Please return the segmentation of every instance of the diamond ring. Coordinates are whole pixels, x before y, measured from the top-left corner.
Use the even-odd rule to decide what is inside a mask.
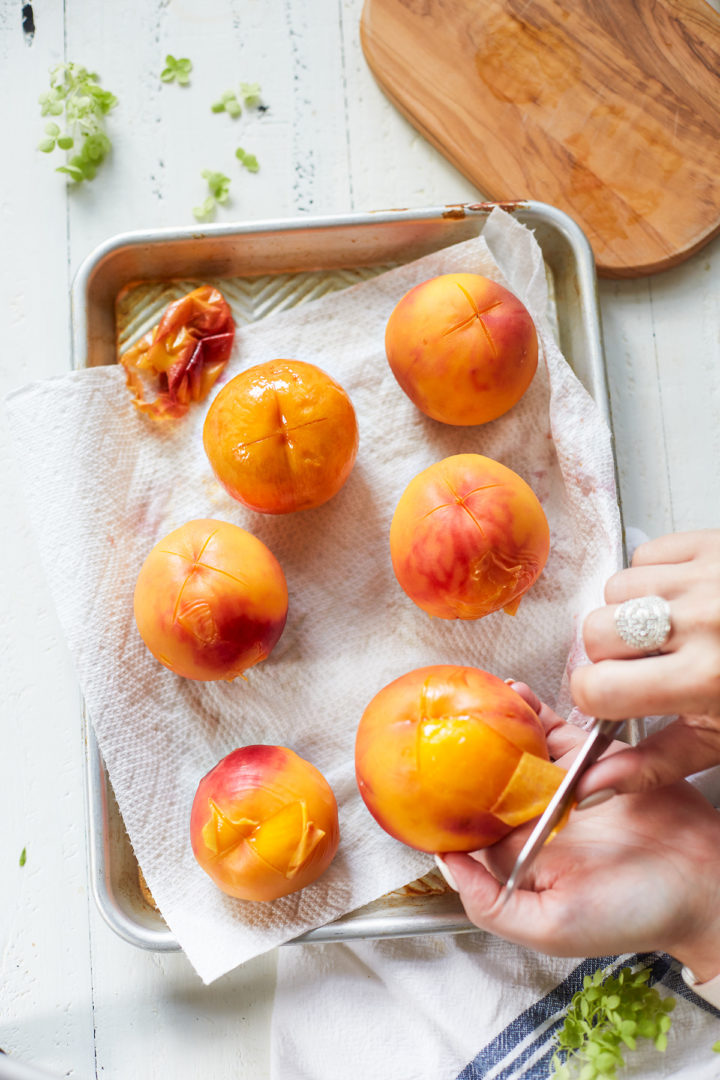
[[[656,595],[651,595],[627,600],[618,607],[615,613],[615,626],[618,634],[624,642],[634,648],[648,652],[654,652],[660,650],[667,640],[671,631],[670,606],[664,598]]]

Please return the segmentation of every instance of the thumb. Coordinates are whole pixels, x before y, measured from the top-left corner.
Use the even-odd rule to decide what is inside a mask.
[[[588,770],[581,780],[576,793],[578,802],[601,789],[613,789],[619,793],[636,793],[649,791],[672,783],[720,763],[720,732],[715,719],[703,717],[680,717],[664,729],[648,737],[635,747],[613,753],[603,758]]]
[[[479,861],[464,853],[453,852],[435,856],[436,861],[448,884],[458,892],[469,919],[478,927],[516,943],[534,948],[543,948],[546,927],[539,894],[529,891],[517,890],[505,904],[505,888]]]

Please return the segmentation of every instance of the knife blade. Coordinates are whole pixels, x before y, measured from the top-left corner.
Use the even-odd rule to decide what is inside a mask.
[[[506,884],[503,902],[503,907],[517,888],[537,855],[573,804],[575,792],[582,776],[607,748],[618,733],[625,721],[595,719],[588,736],[542,815],[537,822],[519,854]]]

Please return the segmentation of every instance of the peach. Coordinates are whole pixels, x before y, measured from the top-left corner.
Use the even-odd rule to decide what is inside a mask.
[[[387,323],[385,341],[388,362],[400,386],[421,411],[436,420],[455,425],[472,425],[485,423],[504,414],[522,397],[531,382],[537,366],[538,344],[534,323],[527,310],[514,294],[494,281],[477,274],[457,273],[441,275],[417,285],[398,302]]]
[[[482,455],[464,454],[448,457],[424,470],[411,481],[400,498],[391,523],[390,546],[393,568],[398,581],[409,597],[428,614],[446,619],[477,619],[502,608],[507,614],[515,614],[525,592],[533,585],[545,565],[549,549],[549,527],[541,505],[529,485],[508,467]]]
[[[358,429],[353,405],[342,387],[314,364],[292,360],[277,360],[250,368],[234,377],[217,395],[208,412],[203,435],[205,450],[216,477],[230,495],[251,509],[272,515],[320,506],[340,490],[352,470],[358,447]]]
[[[428,852],[471,851],[486,847],[544,810],[564,775],[564,770],[549,761],[543,728],[534,710],[502,680],[480,669],[440,664],[412,671],[381,689],[366,708],[357,730],[355,756],[357,786],[373,818],[391,835],[409,846]]]
[[[286,747],[267,745],[252,745],[236,749],[225,757],[200,781],[192,806],[190,824],[192,849],[199,864],[223,892],[241,899],[259,901],[273,900],[303,888],[316,880],[331,863],[339,843],[338,811],[334,794],[322,774],[311,764]]]
[[[279,563],[263,542],[238,526],[214,519],[200,519],[188,522],[159,541],[145,559],[135,587],[134,608],[137,627],[147,647],[160,662],[179,675],[196,680],[232,680],[253,665],[266,658],[278,640],[285,625],[288,603],[287,583]]]

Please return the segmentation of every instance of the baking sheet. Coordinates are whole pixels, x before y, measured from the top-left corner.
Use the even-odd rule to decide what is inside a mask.
[[[305,218],[231,226],[124,234],[99,247],[80,268],[72,292],[74,366],[81,367],[117,363],[117,354],[148,330],[169,302],[202,283],[216,284],[226,296],[238,326],[366,279],[387,269],[479,234],[495,204],[484,203],[326,218]],[[593,257],[585,237],[571,219],[554,208],[530,201],[501,205],[533,231],[544,255],[551,300],[553,329],[564,355],[611,425],[598,310]],[[83,716],[87,769],[88,834],[92,887],[101,915],[121,937],[138,946],[161,951],[180,948],[142,889],[137,866],[87,716]],[[448,891],[439,875],[434,874],[294,940],[302,943],[473,930],[455,894]]]

